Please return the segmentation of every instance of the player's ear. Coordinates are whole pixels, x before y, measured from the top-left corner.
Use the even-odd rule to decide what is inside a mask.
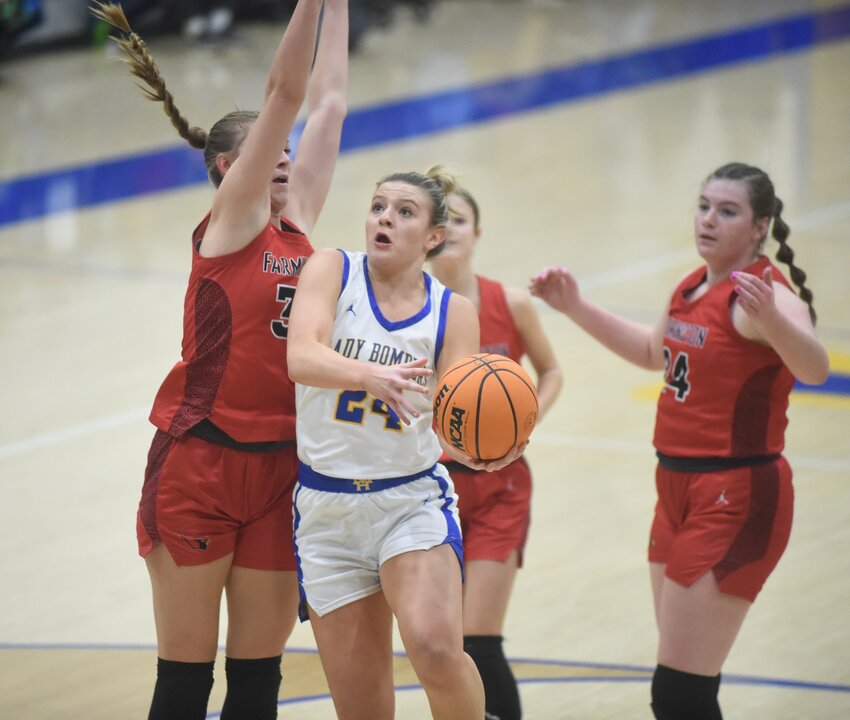
[[[425,246],[426,253],[429,252],[443,243],[446,237],[446,227],[437,227],[432,229],[426,241]]]
[[[216,156],[215,161],[216,166],[221,176],[223,177],[232,164],[232,160],[225,153],[221,153]]]
[[[757,242],[763,242],[767,235],[770,221],[770,218],[759,218],[754,224],[754,232]]]

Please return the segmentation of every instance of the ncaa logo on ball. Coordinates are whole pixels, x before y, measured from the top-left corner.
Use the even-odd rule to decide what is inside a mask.
[[[466,410],[456,406],[451,408],[451,417],[449,423],[449,439],[452,445],[460,450],[464,450],[463,438],[464,434],[463,430],[466,420]]]

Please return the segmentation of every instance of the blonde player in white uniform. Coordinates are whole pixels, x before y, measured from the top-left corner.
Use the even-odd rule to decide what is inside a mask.
[[[341,720],[388,720],[394,717],[392,622],[395,615],[403,644],[428,698],[434,719],[483,720],[485,694],[475,665],[462,649],[462,545],[454,486],[440,463],[441,444],[432,429],[431,399],[436,377],[457,359],[479,351],[479,330],[476,309],[468,299],[453,293],[423,271],[425,258],[441,250],[448,218],[447,196],[455,180],[438,166],[425,173],[395,173],[378,182],[366,221],[367,253],[350,253],[329,249],[317,251],[304,266],[291,315],[288,339],[288,371],[296,383],[297,439],[301,467],[294,503],[294,528],[302,601],[302,619],[310,618],[337,714]],[[516,459],[524,447],[495,462],[483,463],[450,454],[477,469],[497,469]]]

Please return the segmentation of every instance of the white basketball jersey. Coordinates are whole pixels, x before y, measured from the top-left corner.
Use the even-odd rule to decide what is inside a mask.
[[[333,477],[382,479],[413,474],[434,465],[442,453],[432,426],[432,401],[437,379],[433,376],[419,380],[429,388],[430,394],[406,393],[407,397],[421,414],[407,426],[381,402],[361,391],[316,388],[296,383],[296,433],[299,459],[317,472]],[[373,293],[367,270],[366,254],[340,251],[344,258],[342,289],[338,299],[330,346],[344,356],[364,362],[392,365],[428,358],[427,368],[435,369],[442,345],[450,290],[423,271],[426,295],[423,308],[412,317],[399,321],[388,321],[382,314]]]

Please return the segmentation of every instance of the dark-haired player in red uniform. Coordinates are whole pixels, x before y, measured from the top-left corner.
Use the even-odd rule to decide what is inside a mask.
[[[464,547],[465,573],[463,606],[464,648],[476,663],[485,687],[487,717],[502,720],[520,720],[521,708],[518,688],[503,651],[503,626],[517,569],[521,567],[530,520],[532,481],[530,469],[523,456],[507,466],[494,472],[477,471],[447,458],[443,459],[456,486]],[[481,236],[479,205],[466,189],[457,189],[449,198],[451,214],[444,251],[430,260],[432,273],[448,287],[473,300],[478,309],[481,337],[481,351],[503,355],[517,362],[527,355],[536,374],[540,417],[552,406],[561,389],[562,375],[558,361],[544,332],[531,299],[525,291],[506,287],[495,281],[475,274],[472,263],[474,249]]]
[[[716,169],[704,182],[695,217],[696,246],[706,265],[687,275],[675,289],[667,311],[655,329],[624,320],[582,299],[573,276],[563,269],[548,269],[531,280],[531,290],[614,352],[643,368],[664,370],[665,385],[659,398],[654,442],[658,457],[656,480],[658,500],[650,536],[649,558],[659,636],[658,661],[652,684],[652,708],[657,720],[718,720],[720,672],[748,610],[787,545],[792,520],[793,496],[790,468],[782,455],[788,398],[795,377],[808,384],[821,384],[828,376],[828,355],[815,336],[812,294],[786,240],[790,230],[780,215],[783,207],[768,176],[758,168],[734,162]],[[770,229],[779,246],[776,258],[788,265],[799,296],[761,251]]]
[[[212,683],[222,595],[226,593],[228,616],[226,647],[227,692],[221,720],[276,718],[282,649],[296,618],[298,594],[292,538],[292,490],[299,471],[295,446],[294,387],[288,376],[286,343],[289,312],[301,267],[313,250],[307,238],[326,199],[338,153],[342,123],[346,110],[348,13],[347,0],[299,0],[274,57],[260,112],[233,111],[215,123],[209,133],[190,125],[178,111],[143,41],[131,31],[119,6],[100,4],[95,14],[124,31],[120,45],[152,100],[161,101],[176,130],[192,147],[203,149],[209,177],[216,189],[211,211],[192,234],[192,269],[185,301],[182,358],[163,381],[150,417],[157,430],[150,450],[137,523],[138,542],[151,577],[158,644],[158,673],[149,719],[204,719]],[[289,159],[288,137],[306,95],[310,107],[295,163]],[[324,5],[322,28],[316,49],[317,28]]]

